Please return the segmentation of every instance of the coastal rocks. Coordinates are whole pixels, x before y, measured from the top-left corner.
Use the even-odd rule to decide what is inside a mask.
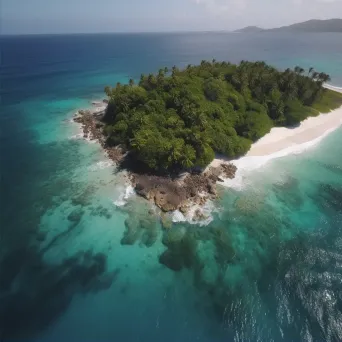
[[[217,194],[216,187],[214,183],[208,182],[207,189],[209,194],[214,195],[212,196],[217,196]]]
[[[237,168],[231,164],[223,164],[216,168],[210,168],[207,172],[198,174],[187,174],[184,178],[172,179],[168,177],[144,175],[134,175],[135,190],[137,194],[152,202],[164,212],[179,210],[184,214],[188,212],[190,205],[197,204],[202,206],[210,199],[214,199],[218,197],[216,186],[217,181],[224,182],[220,175],[225,177],[234,177]]]
[[[175,199],[171,196],[162,191],[157,191],[159,190],[155,191],[154,199],[155,203],[163,212],[167,212],[177,210],[179,204],[177,200],[175,201],[172,200]]]
[[[194,214],[193,219],[193,221],[197,222],[206,220],[207,218],[208,220],[208,216],[203,213],[200,209],[197,209]]]
[[[222,171],[222,174],[226,177],[230,179],[234,179],[236,174],[237,168],[235,165],[230,163],[231,164],[221,164],[220,167]]]
[[[110,159],[116,163],[118,164],[119,163],[122,161],[125,155],[125,153],[121,147],[108,147],[107,149],[106,147],[106,152],[109,159]]]
[[[180,210],[182,214],[186,214],[192,204],[197,204],[203,206],[208,200],[212,200],[218,197],[216,186],[216,182],[224,182],[224,178],[234,178],[237,168],[233,164],[223,163],[217,167],[211,167],[204,172],[198,173],[186,173],[181,176],[174,178],[166,176],[161,176],[145,174],[138,174],[130,172],[130,180],[138,195],[152,202],[163,212],[168,212]],[[100,111],[104,105],[103,102],[94,102],[95,110],[80,110],[74,120],[82,125],[85,139],[97,140],[105,150],[109,158],[121,167],[125,167],[129,156],[126,150],[121,146],[109,147],[106,143],[106,137],[103,131],[103,124],[102,119],[105,111]],[[201,215],[198,213],[195,218],[200,220]]]
[[[77,113],[80,114],[74,118],[74,121],[81,124],[83,129],[84,137],[89,139],[92,140],[98,139],[100,141],[104,140],[103,139],[103,135],[101,131],[97,126],[97,122],[90,111],[83,110],[85,111],[81,110]]]
[[[93,105],[97,108],[95,111],[85,110],[79,110],[77,116],[73,120],[78,123],[82,124],[83,134],[83,138],[91,140],[97,140],[105,150],[108,157],[117,164],[121,162],[126,154],[126,151],[120,146],[110,147],[106,145],[106,138],[103,132],[104,123],[101,121],[104,114],[104,110],[98,110],[103,108],[103,102],[93,102]]]
[[[189,204],[182,204],[184,205],[180,206],[179,210],[182,214],[186,214],[189,210]]]
[[[136,193],[141,196],[148,200],[150,199],[149,191],[150,190],[143,185],[145,184],[139,183],[137,185],[136,183],[135,189]]]
[[[182,203],[186,198],[186,194],[183,188],[179,186],[177,182],[169,178],[157,176],[138,175],[134,175],[135,186],[135,190],[137,194],[147,199],[148,200],[152,200],[163,212],[167,212],[176,210],[180,207]]]

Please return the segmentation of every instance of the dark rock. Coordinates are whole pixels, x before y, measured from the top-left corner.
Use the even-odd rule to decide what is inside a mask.
[[[188,206],[184,205],[182,205],[179,209],[181,213],[186,214],[188,212],[189,208]]]
[[[229,178],[232,179],[234,178],[237,170],[237,167],[234,165],[230,163],[231,164],[221,164],[221,166],[220,166],[224,175]]]
[[[215,184],[209,182],[207,186],[208,193],[212,195],[217,195],[216,187]]]

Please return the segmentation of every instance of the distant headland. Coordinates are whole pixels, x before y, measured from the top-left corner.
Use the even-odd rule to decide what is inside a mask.
[[[310,20],[305,22],[297,23],[292,25],[279,27],[279,28],[266,29],[255,26],[249,26],[235,31],[233,32],[240,33],[247,33],[270,32],[342,32],[342,19],[330,19],[328,20]]]

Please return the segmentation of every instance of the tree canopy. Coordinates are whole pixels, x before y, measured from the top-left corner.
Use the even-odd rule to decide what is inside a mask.
[[[340,105],[342,101],[340,94],[324,89],[323,84],[331,79],[328,74],[315,72],[311,67],[306,75],[304,69],[297,67],[293,70],[279,71],[263,62],[252,63],[243,61],[238,65],[213,60],[212,62],[203,61],[197,66],[188,65],[185,70],[162,68],[157,74],[141,75],[138,85],[131,79],[128,85],[117,84],[114,88],[106,86],[105,91],[110,100],[104,118],[105,126],[104,130],[109,145],[124,144],[132,155],[151,169],[159,171],[178,170],[206,166],[212,161],[216,152],[231,158],[242,156],[249,150],[252,143],[270,131],[273,126],[293,126],[309,116],[317,115],[319,111],[328,111]]]

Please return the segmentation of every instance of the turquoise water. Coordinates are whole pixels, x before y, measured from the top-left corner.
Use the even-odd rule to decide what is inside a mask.
[[[117,207],[126,189],[125,178],[115,173],[115,168],[106,158],[99,146],[78,138],[81,129],[69,120],[77,109],[90,106],[92,100],[102,98],[104,85],[139,77],[140,73],[157,70],[160,66],[187,65],[205,58],[231,61],[264,59],[282,68],[300,65],[307,68],[311,66],[331,74],[333,85],[342,86],[342,51],[339,34],[309,35],[245,35],[210,33],[200,34],[117,35],[0,37],[3,60],[1,67],[1,145],[0,331],[3,340],[58,341],[146,341],[337,341],[342,339],[342,268],[341,241],[342,185],[341,128],[331,134],[318,145],[303,153],[271,161],[266,165],[245,175],[244,188],[220,188],[221,197],[215,204],[214,220],[206,227],[175,222],[171,228],[164,228],[150,204],[134,196],[129,197],[125,206]],[[158,262],[162,254],[182,271],[175,272]]]

